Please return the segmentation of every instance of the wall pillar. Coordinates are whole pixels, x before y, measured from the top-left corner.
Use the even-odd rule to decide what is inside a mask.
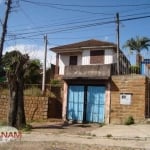
[[[111,108],[110,110],[111,103],[110,92],[110,83],[108,80],[106,92],[105,103],[105,123],[108,124],[110,123],[110,112]]]
[[[66,121],[67,117],[66,112],[67,114],[67,98],[68,90],[68,86],[66,82],[64,82],[64,93],[62,107],[62,117],[63,121]]]

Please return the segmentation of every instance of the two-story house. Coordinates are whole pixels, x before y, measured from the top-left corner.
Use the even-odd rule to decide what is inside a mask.
[[[56,53],[56,69],[55,73],[60,76],[61,76],[64,81],[64,91],[63,106],[63,110],[62,115],[64,119],[80,122],[99,122],[103,123],[104,122],[109,123],[110,113],[110,85],[111,75],[116,73],[116,58],[117,48],[116,44],[108,42],[96,40],[92,39],[93,40],[89,40],[71,44],[61,46],[57,47],[51,48],[52,51]],[[120,72],[124,73],[122,68],[127,68],[130,64],[122,52],[120,50],[121,60],[125,60],[127,61],[120,61]]]

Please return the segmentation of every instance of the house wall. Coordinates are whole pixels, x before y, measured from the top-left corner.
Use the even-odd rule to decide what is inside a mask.
[[[65,54],[60,54],[59,61],[59,75],[64,75],[64,70],[66,65],[67,67],[69,64],[69,57],[75,53],[70,53],[70,56],[69,54],[63,55]],[[78,54],[78,55],[76,53],[74,54],[78,56],[78,62],[77,65],[90,65],[90,50],[84,50],[83,49],[82,54]],[[114,51],[110,49],[106,49],[108,50],[105,50],[104,63],[105,64],[109,64],[113,63]]]
[[[111,104],[110,119],[110,123],[115,124],[124,124],[125,120],[130,116],[132,116],[134,119],[136,123],[144,121],[146,112],[146,102],[147,104],[146,93],[148,92],[146,86],[147,88],[147,81],[145,76],[137,75],[122,75],[118,76],[112,76],[111,87]],[[131,104],[127,105],[123,104],[120,104],[120,94],[122,93],[130,93],[131,95]]]
[[[82,65],[89,65],[90,63],[90,50],[83,50],[82,55]]]
[[[109,49],[105,50],[104,63],[105,64],[109,64],[113,63],[114,54],[115,54],[113,50]]]
[[[69,64],[69,60],[71,55],[60,55],[59,62],[59,73],[60,75],[64,75],[64,71],[66,65],[67,67]],[[78,54],[77,57],[78,55],[78,60],[77,65],[81,65],[82,63],[82,56]]]
[[[67,67],[69,64],[69,56],[67,55],[60,55],[59,60],[59,73],[60,75],[64,75],[64,71],[66,65]]]

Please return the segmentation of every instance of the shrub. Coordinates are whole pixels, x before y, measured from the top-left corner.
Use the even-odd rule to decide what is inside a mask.
[[[140,72],[140,67],[135,65],[134,67],[134,65],[130,67],[130,72],[132,73],[139,74]]]
[[[61,84],[60,80],[51,80],[51,86],[57,87],[61,86]]]
[[[129,125],[134,124],[134,118],[131,116],[130,116],[125,120],[124,124],[127,125]]]

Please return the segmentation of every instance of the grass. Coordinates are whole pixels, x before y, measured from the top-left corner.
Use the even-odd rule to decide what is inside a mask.
[[[41,96],[42,95],[41,90],[40,88],[36,87],[30,87],[32,88],[28,88],[24,90],[24,95],[27,96],[32,96],[30,95],[35,96]]]
[[[7,122],[6,121],[2,121],[1,123],[0,121],[0,126],[6,126],[7,124]]]
[[[35,86],[31,87],[30,87],[24,90],[24,95],[27,96],[43,96],[42,93],[41,89],[38,87],[33,87]],[[52,98],[56,98],[57,97],[55,93],[52,92],[47,90],[45,94],[45,96],[51,97]],[[8,95],[9,94],[9,90],[7,89],[3,89],[5,88],[1,89],[0,90],[0,95]]]
[[[9,90],[4,88],[1,88],[0,91],[0,95],[8,95],[9,94]]]

